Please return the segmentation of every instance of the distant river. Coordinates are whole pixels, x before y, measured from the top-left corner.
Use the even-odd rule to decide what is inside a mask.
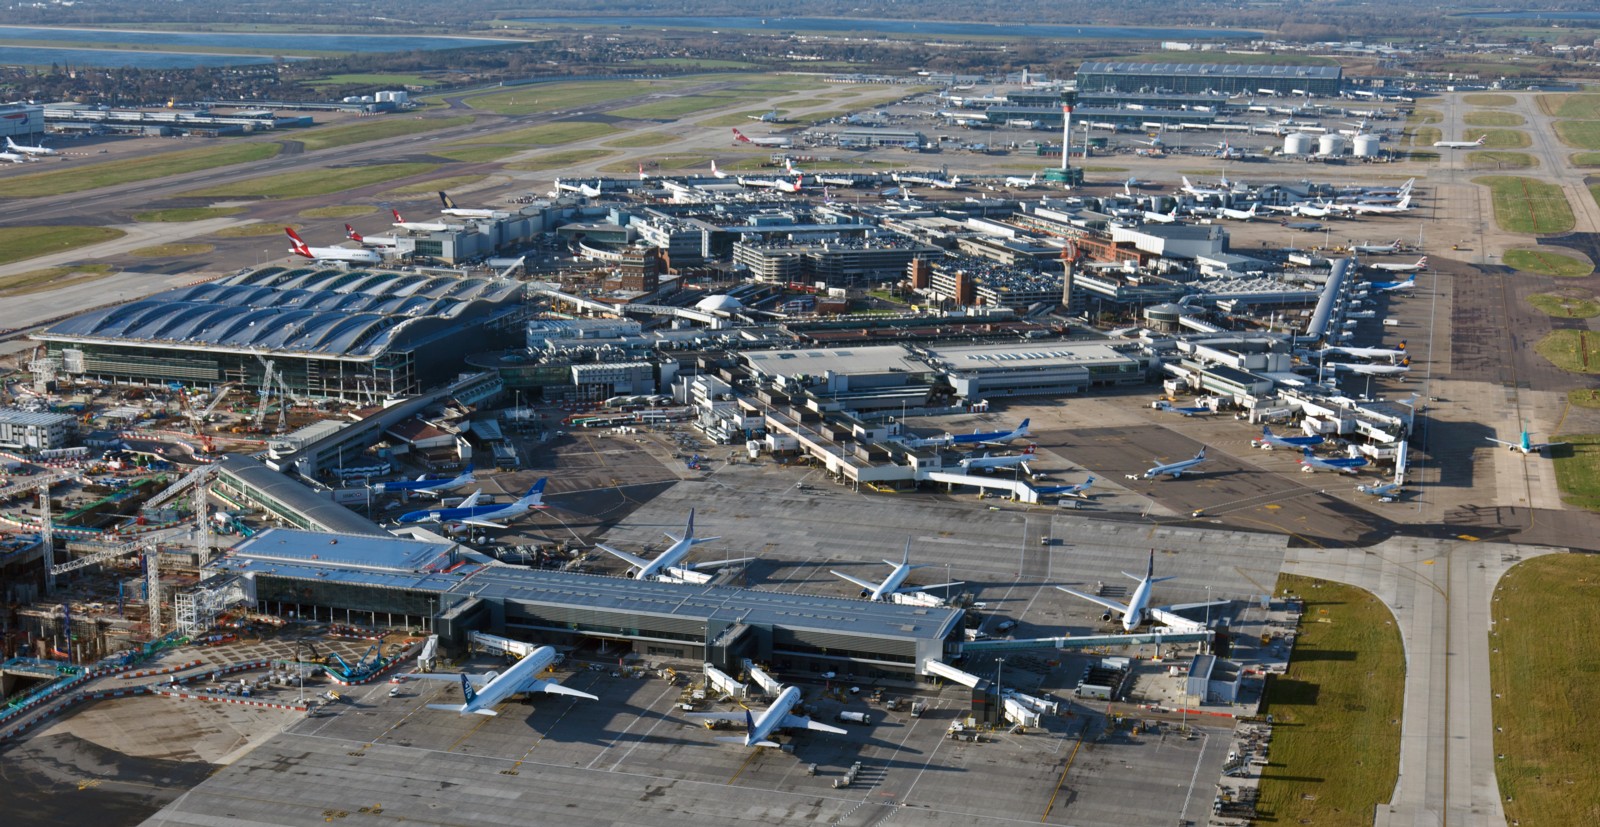
[[[1050,37],[1068,39],[1236,39],[1259,37],[1262,32],[1243,30],[1199,28],[1154,28],[1109,26],[1005,23],[999,24],[834,18],[690,17],[640,17],[590,16],[586,17],[565,17],[515,18],[516,22],[536,23],[545,25],[626,26],[642,28],[684,28],[710,30],[808,31],[853,34],[868,32],[884,34],[950,37]]]
[[[70,28],[0,26],[0,42],[33,41],[82,44],[106,44],[108,49],[55,49],[0,45],[0,64],[44,65],[55,62],[84,66],[163,68],[267,63],[271,57],[229,54],[243,50],[295,52],[314,51],[339,54],[448,49],[516,42],[504,40],[435,36],[391,36],[346,34],[248,33],[134,31]],[[126,51],[116,46],[165,47],[213,54]]]

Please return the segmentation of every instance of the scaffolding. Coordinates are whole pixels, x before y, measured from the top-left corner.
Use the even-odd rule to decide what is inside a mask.
[[[194,638],[215,627],[221,614],[234,606],[255,604],[254,580],[237,574],[213,580],[173,596],[175,630],[180,637]]]
[[[158,542],[165,541],[190,532],[190,528],[186,526],[150,532],[123,543],[104,543],[88,541],[69,544],[69,552],[73,550],[88,551],[86,555],[50,567],[49,571],[52,576],[59,575],[107,562],[148,549],[153,550]]]
[[[149,627],[149,635],[152,639],[161,637],[162,632],[160,610],[160,592],[159,553],[153,544],[146,548],[144,556],[146,569],[145,576],[147,611],[147,620]]]
[[[50,481],[47,480],[39,486],[40,512],[40,538],[45,570],[45,594],[53,592],[55,587],[53,517],[51,512],[50,489]]]

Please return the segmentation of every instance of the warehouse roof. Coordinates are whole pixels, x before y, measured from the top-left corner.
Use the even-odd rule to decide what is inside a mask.
[[[1342,69],[1338,66],[1312,66],[1269,64],[1251,64],[1247,65],[1199,63],[1142,63],[1119,61],[1090,61],[1082,64],[1076,71],[1080,74],[1169,75],[1268,78],[1304,78],[1337,79],[1342,78]]]

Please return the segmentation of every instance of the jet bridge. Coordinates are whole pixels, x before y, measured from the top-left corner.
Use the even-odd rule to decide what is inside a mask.
[[[1170,644],[1211,641],[1214,634],[1208,630],[1175,630],[1123,635],[1098,635],[1027,639],[966,641],[952,644],[953,654],[1018,651],[1045,649],[1079,649],[1103,647]],[[932,667],[928,667],[928,672],[933,673]]]
[[[959,474],[936,471],[917,474],[917,479],[946,483],[952,485],[968,485],[986,489],[1004,490],[1012,499],[1022,502],[1035,504],[1039,502],[1039,494],[1029,485],[1023,481],[1004,478],[1000,475],[972,474]]]

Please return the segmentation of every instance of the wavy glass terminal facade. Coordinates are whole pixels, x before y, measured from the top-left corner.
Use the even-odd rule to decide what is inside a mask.
[[[136,384],[178,382],[203,387],[231,383],[260,386],[266,359],[284,376],[292,392],[306,396],[352,400],[415,393],[453,378],[466,354],[521,344],[521,322],[526,315],[521,284],[501,279],[449,277],[390,271],[267,268],[151,296],[142,300],[80,314],[34,334],[65,374]]]

